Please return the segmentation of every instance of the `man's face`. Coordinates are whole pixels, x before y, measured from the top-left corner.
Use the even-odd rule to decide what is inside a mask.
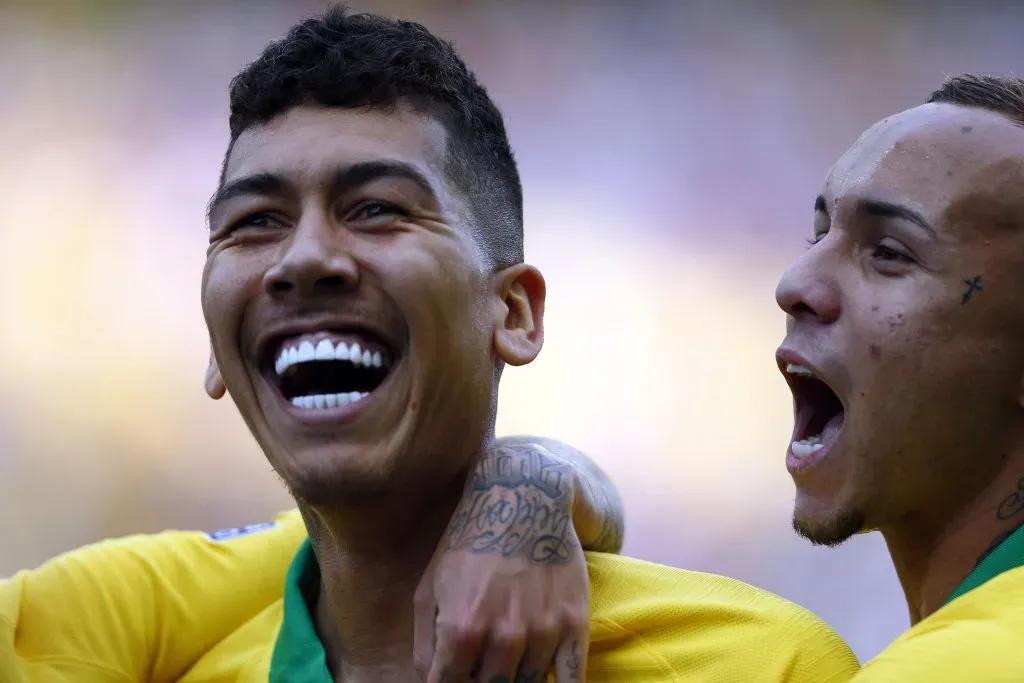
[[[484,439],[491,426],[496,375],[492,343],[494,304],[487,267],[471,234],[467,202],[448,184],[442,170],[447,136],[441,124],[402,105],[388,111],[302,106],[241,133],[229,155],[222,186],[211,207],[211,242],[202,283],[202,301],[217,366],[226,386],[269,460],[297,497],[311,503],[335,501],[342,495],[380,494],[412,481],[421,486],[450,480]]]
[[[794,521],[798,531],[817,542],[836,543],[857,532],[947,516],[977,496],[998,473],[1012,444],[1019,442],[1024,351],[1024,183],[1024,129],[992,111],[932,103],[892,116],[869,129],[831,170],[816,204],[814,243],[786,272],[777,288],[777,301],[788,314],[787,335],[777,357],[795,396],[795,428],[786,463],[797,487]]]

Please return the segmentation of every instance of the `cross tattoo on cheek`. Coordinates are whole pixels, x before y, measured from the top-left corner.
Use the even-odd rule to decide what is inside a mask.
[[[967,290],[963,293],[962,300],[962,305],[967,303],[975,292],[980,292],[984,291],[981,282],[981,276],[978,275],[968,280],[963,280],[963,283],[967,285]]]

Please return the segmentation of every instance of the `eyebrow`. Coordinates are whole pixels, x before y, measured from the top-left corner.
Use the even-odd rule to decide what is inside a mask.
[[[857,205],[857,210],[868,215],[885,218],[896,218],[911,222],[922,228],[934,237],[935,231],[920,213],[906,206],[878,200],[868,199],[861,199]]]
[[[283,195],[288,193],[291,187],[282,177],[269,173],[259,173],[231,181],[218,188],[207,204],[207,217],[208,223],[219,207],[228,201],[239,196],[254,195]]]
[[[382,178],[400,178],[410,180],[431,197],[436,199],[437,194],[434,188],[426,177],[412,165],[402,162],[391,160],[378,160],[354,164],[337,170],[334,176],[331,187],[331,195],[335,196],[351,189]]]
[[[437,194],[428,179],[412,165],[402,162],[390,160],[379,160],[359,163],[337,169],[331,182],[330,195],[334,196],[381,178],[402,178],[412,181],[431,197],[436,199]],[[207,212],[208,221],[219,207],[233,198],[249,195],[283,195],[293,191],[293,186],[280,176],[269,173],[260,173],[234,180],[219,188],[208,203]]]

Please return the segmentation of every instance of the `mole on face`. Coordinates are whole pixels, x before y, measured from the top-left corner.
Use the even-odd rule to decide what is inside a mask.
[[[961,126],[960,130],[962,134],[966,134],[971,132],[974,128],[971,126]]]

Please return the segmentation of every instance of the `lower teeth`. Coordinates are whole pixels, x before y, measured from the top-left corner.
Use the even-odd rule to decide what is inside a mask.
[[[800,441],[794,441],[791,445],[791,449],[794,455],[798,458],[804,458],[824,448],[819,435],[812,436]]]
[[[368,395],[368,392],[360,392],[354,391],[340,393],[315,395],[297,396],[291,399],[291,404],[299,408],[308,409],[328,409],[345,406],[363,399]]]

